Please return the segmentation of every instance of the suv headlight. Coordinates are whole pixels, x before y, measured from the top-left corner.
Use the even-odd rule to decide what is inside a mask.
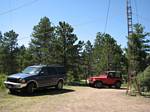
[[[21,83],[25,83],[26,82],[25,79],[21,79],[20,77],[19,82]]]

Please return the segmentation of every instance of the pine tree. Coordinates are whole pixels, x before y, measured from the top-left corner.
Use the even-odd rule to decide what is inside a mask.
[[[63,63],[65,67],[66,67],[70,66],[68,64],[70,60],[68,60],[70,56],[74,54],[74,49],[73,51],[74,47],[74,44],[77,40],[77,38],[75,34],[73,34],[73,29],[68,23],[64,22],[59,22],[59,26],[57,28],[57,37],[59,41],[59,48],[61,52],[60,56],[63,56],[61,57],[62,59],[62,63]]]
[[[137,73],[144,70],[147,66],[146,62],[146,58],[148,54],[148,53],[146,52],[150,50],[149,42],[150,44],[150,39],[147,39],[147,37],[149,34],[150,33],[145,33],[144,31],[144,27],[140,24],[135,24],[134,26],[134,30],[133,34],[128,37],[128,49],[127,51],[129,63],[129,67],[131,71],[135,71]]]
[[[30,48],[26,48],[23,44],[22,46],[18,48],[18,53],[17,62],[18,60],[19,69],[17,70],[22,71],[25,67],[30,66],[34,64],[33,61],[32,50],[31,52]]]
[[[2,39],[2,33],[0,31],[0,73],[4,72],[3,71],[3,67],[2,58],[3,52]]]
[[[121,48],[114,39],[115,38],[112,38],[109,34],[105,34],[97,33],[96,39],[94,45],[94,49],[93,53],[94,51],[93,57],[94,55],[94,65],[96,69],[97,73],[104,72],[102,71],[109,70],[121,70],[122,54],[123,53]]]
[[[81,41],[80,41],[76,44],[77,39],[78,39],[76,35],[73,32],[74,30],[72,26],[65,22],[59,22],[59,26],[57,26],[57,40],[58,40],[57,42],[57,46],[58,50],[57,50],[59,57],[60,63],[62,63],[65,67],[67,71],[72,70],[70,71],[74,71],[73,74],[75,79],[78,79],[79,78],[78,73],[79,68],[80,52],[82,49],[83,42]]]
[[[18,47],[17,40],[18,34],[17,34],[12,30],[3,34],[5,35],[2,37],[2,49],[1,60],[2,58],[1,62],[3,66],[2,69],[3,67],[3,72],[7,74],[15,73],[16,72],[18,67],[17,58]]]
[[[84,72],[85,76],[85,80],[86,79],[90,76],[92,76],[93,72],[93,66],[92,68],[93,64],[93,46],[89,40],[85,43],[85,47],[84,50],[82,54],[83,62],[83,67],[85,74]]]
[[[49,64],[53,63],[53,56],[52,58],[53,50],[53,41],[55,40],[54,29],[55,29],[52,25],[52,24],[49,19],[50,18],[44,17],[43,17],[38,24],[39,25],[34,26],[32,35],[33,37],[30,44],[30,47],[33,53],[32,54],[34,58],[34,62],[40,64]]]

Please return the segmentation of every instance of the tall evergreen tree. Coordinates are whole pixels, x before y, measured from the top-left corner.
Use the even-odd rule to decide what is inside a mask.
[[[2,46],[2,33],[0,31],[0,46]]]
[[[53,63],[53,56],[52,58],[53,50],[53,41],[55,40],[54,29],[55,29],[52,25],[52,24],[49,19],[50,18],[44,17],[43,17],[38,24],[39,25],[34,26],[32,35],[33,37],[30,44],[30,47],[33,53],[34,61],[35,63],[44,64],[48,64]]]
[[[61,53],[60,55],[62,59],[62,64],[63,62],[64,66],[68,67],[69,66],[68,64],[70,60],[69,61],[69,57],[74,54],[74,49],[73,51],[74,47],[74,43],[77,41],[77,37],[74,33],[73,35],[73,28],[68,23],[64,22],[59,22],[59,26],[57,28],[57,37],[59,41],[59,46]]]
[[[71,70],[74,71],[74,78],[78,79],[77,71],[78,73],[78,67],[80,56],[80,52],[82,49],[83,42],[81,41],[80,41],[76,44],[77,39],[78,39],[76,35],[73,33],[74,29],[69,24],[65,22],[59,22],[59,26],[57,26],[57,37],[58,41],[57,48],[59,49],[58,52],[61,62],[66,67],[67,71]]]
[[[92,65],[93,67],[93,46],[89,40],[85,43],[85,47],[84,50],[82,54],[83,60],[83,67],[85,71],[85,79],[88,79],[86,78],[90,76],[94,73],[92,73],[93,69]]]
[[[4,72],[3,71],[2,56],[3,52],[2,39],[2,33],[0,31],[0,73]]]
[[[32,51],[31,52],[30,48],[26,48],[23,44],[22,46],[18,48],[18,55],[17,59],[19,67],[19,71],[23,70],[25,67],[29,66],[34,64],[33,60]]]
[[[1,60],[2,58],[1,62],[3,66],[3,72],[8,73],[6,74],[14,73],[16,72],[18,67],[17,58],[18,47],[17,40],[18,34],[17,34],[12,30],[3,34],[5,35],[2,37],[2,49]]]
[[[116,44],[118,43],[108,34],[105,34],[97,33],[96,39],[94,45],[94,63],[96,70],[98,73],[106,70],[119,70],[121,69],[122,55],[122,50],[120,46]]]
[[[147,51],[150,50],[150,44],[149,46],[150,40],[150,39],[147,39],[147,35],[148,37],[149,33],[144,32],[144,27],[140,24],[135,24],[134,26],[134,30],[133,34],[128,37],[128,47],[127,52],[128,56],[129,64],[130,71],[134,71],[138,73],[138,72],[142,71],[146,68],[147,64],[146,64],[147,62],[146,61],[147,53],[148,55]]]

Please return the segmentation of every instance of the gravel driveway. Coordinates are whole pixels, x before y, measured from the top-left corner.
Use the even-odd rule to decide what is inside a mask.
[[[0,112],[150,112],[150,98],[136,97],[126,96],[125,93],[126,89],[99,89],[87,87],[65,87],[66,89],[59,91],[51,89],[37,92],[36,94],[32,96],[20,95],[6,95],[6,92],[4,95],[0,95]]]

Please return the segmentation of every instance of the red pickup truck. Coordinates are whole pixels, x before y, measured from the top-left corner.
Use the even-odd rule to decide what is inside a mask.
[[[90,77],[87,79],[87,83],[90,84],[88,85],[94,87],[99,88],[104,87],[102,86],[106,85],[110,87],[114,86],[115,88],[119,89],[121,87],[122,81],[122,76],[120,71],[107,71],[103,73],[98,76]]]

